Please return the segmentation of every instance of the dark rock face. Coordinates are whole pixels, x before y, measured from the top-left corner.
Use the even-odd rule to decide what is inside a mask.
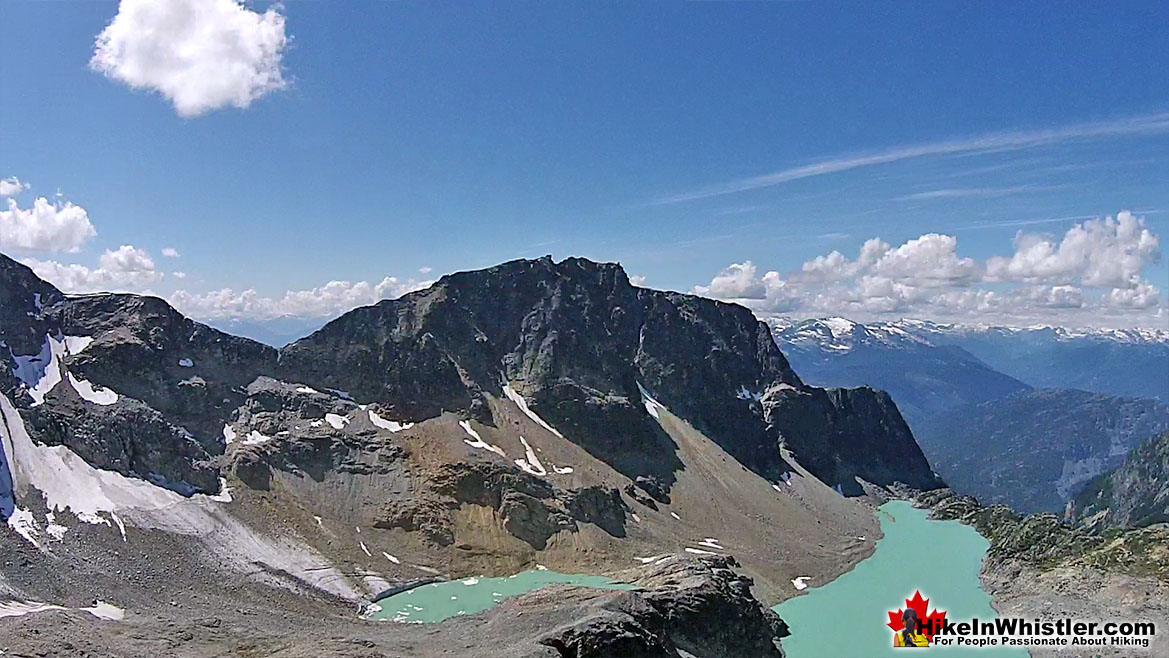
[[[827,480],[856,474],[882,484],[894,480],[925,486],[936,481],[890,399],[870,393],[829,393],[804,385],[787,364],[766,327],[745,308],[686,295],[634,288],[619,265],[571,259],[558,263],[546,258],[446,276],[430,289],[349,312],[312,335],[280,350],[281,378],[347,391],[393,410],[397,417],[418,421],[452,410],[491,423],[487,394],[501,397],[506,382],[525,398],[530,408],[572,441],[634,480],[652,497],[664,502],[680,465],[674,445],[644,408],[640,386],[672,411],[691,422],[749,468],[772,479],[789,470],[778,452],[781,441],[814,459],[813,472]],[[869,467],[855,456],[859,445],[863,454],[897,462]],[[854,408],[865,412],[865,421],[847,418]],[[769,404],[764,393],[783,389],[782,402],[773,393]],[[833,439],[821,441],[825,430]]]
[[[379,437],[372,429],[338,432],[324,422],[325,414],[335,414],[348,420],[348,414],[358,407],[352,401],[267,377],[259,377],[247,386],[245,400],[232,424],[233,430],[245,444],[232,453],[230,467],[249,487],[267,490],[276,470],[298,475],[320,482],[330,473],[390,476],[388,480],[406,478],[406,449]],[[247,446],[247,437],[253,432],[259,433],[262,441]]]
[[[20,382],[10,371],[10,355],[28,355],[40,352],[49,328],[41,316],[43,308],[57,303],[64,299],[64,295],[54,287],[37,277],[30,268],[0,253],[0,356],[5,362],[5,367],[0,368],[0,391],[12,398]]]
[[[566,502],[566,506],[571,515],[577,520],[599,526],[612,536],[625,537],[625,518],[629,509],[617,489],[593,486],[569,492]]]
[[[28,399],[18,403],[40,441],[70,446],[95,465],[170,483],[179,491],[217,491],[217,457],[224,453],[223,425],[233,423],[271,437],[272,442],[233,451],[231,468],[253,487],[268,488],[276,471],[300,473],[319,481],[329,471],[364,473],[403,469],[401,448],[356,431],[331,432],[319,425],[323,413],[349,414],[354,404],[341,396],[302,391],[268,377],[347,392],[398,419],[420,421],[451,411],[492,424],[489,396],[502,397],[505,384],[515,389],[538,414],[571,440],[633,480],[635,500],[666,502],[680,462],[674,444],[644,407],[644,391],[703,431],[747,467],[773,480],[788,470],[778,449],[784,443],[820,477],[832,484],[856,475],[881,484],[898,481],[924,488],[935,480],[888,397],[861,391],[829,392],[802,384],[776,346],[767,328],[742,306],[633,287],[620,266],[579,259],[516,261],[485,270],[447,276],[428,290],[347,313],[314,334],[279,351],[189,320],[158,298],[119,294],[65,297],[20,265],[0,258],[5,340],[22,354],[37,353],[48,334],[92,338],[83,351],[62,358],[67,372],[119,393],[118,403],[101,409],[82,403],[61,383],[35,412]],[[502,472],[484,475],[465,463],[458,477],[479,478],[486,489],[472,493],[450,473],[439,473],[418,503],[391,503],[384,522],[430,527],[441,540],[443,523],[420,523],[416,512],[469,502],[488,505],[503,515],[509,531],[538,547],[557,529],[592,522],[617,537],[624,534],[625,503],[616,491],[561,492]],[[0,386],[22,395],[8,369],[0,369]]]
[[[907,425],[887,394],[867,388],[845,389],[826,389],[809,388],[801,391],[783,390],[769,392],[763,401],[765,416],[771,426],[784,438],[800,463],[830,485],[840,484],[847,495],[862,493],[853,476],[883,485],[899,482],[920,489],[931,489],[941,486],[941,481],[932,471]]]
[[[1065,515],[1066,520],[1092,530],[1141,527],[1169,522],[1169,431],[1136,447],[1121,466],[1090,481],[1069,503]]]
[[[125,398],[106,408],[86,403],[75,396],[57,396],[47,400],[45,404],[26,411],[28,429],[42,442],[49,445],[66,445],[93,466],[152,481],[185,495],[199,491],[214,492],[219,488],[219,470],[212,455],[183,428],[172,424],[158,411],[137,400]]]
[[[784,655],[777,641],[788,634],[787,626],[774,612],[761,606],[749,593],[753,582],[732,570],[738,564],[728,556],[698,559],[683,558],[656,563],[634,581],[645,590],[626,593],[609,601],[599,612],[575,624],[545,636],[539,643],[555,648],[564,657],[640,656],[676,658],[683,655],[765,658],[778,658]]]
[[[276,351],[252,341],[232,337],[185,318],[159,298],[108,294],[67,297],[35,276],[28,268],[0,254],[0,337],[7,349],[0,348],[6,365],[0,369],[0,390],[15,403],[36,441],[69,447],[93,465],[153,481],[181,493],[217,492],[219,473],[215,458],[223,452],[222,426],[244,399],[242,388],[261,371],[275,369]],[[15,375],[15,357],[39,356],[41,367],[48,366],[48,336],[58,340],[69,336],[93,339],[80,353],[60,355],[60,379],[40,405],[34,405],[25,385]],[[95,405],[80,399],[65,374],[117,392],[118,400],[110,405]]]
[[[102,294],[71,298],[50,310],[46,317],[66,335],[93,336],[94,340],[82,353],[71,358],[68,366],[79,375],[128,396],[142,401],[170,417],[213,451],[222,453],[222,425],[244,400],[243,389],[258,376],[274,370],[277,355],[274,349],[251,340],[234,337],[188,319],[161,299],[127,294]]]

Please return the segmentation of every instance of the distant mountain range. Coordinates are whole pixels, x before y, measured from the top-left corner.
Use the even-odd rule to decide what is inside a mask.
[[[778,343],[801,378],[818,386],[870,386],[888,391],[906,418],[935,469],[957,492],[977,495],[983,502],[1006,502],[1022,512],[1059,511],[1087,480],[1118,465],[1129,450],[1169,425],[1169,333],[1158,330],[1079,331],[1055,327],[1022,328],[951,325],[912,320],[863,324],[840,318],[793,321],[772,318],[769,322]]]
[[[940,354],[926,348],[957,347],[986,366],[1034,388],[1071,388],[1120,396],[1154,398],[1169,402],[1169,329],[1085,330],[1046,326],[1022,327],[944,324],[918,320],[904,320],[863,324],[840,318],[815,319],[796,321],[774,317],[768,321],[778,342],[799,372],[801,363],[811,366],[804,375],[812,381],[817,381],[817,362],[839,361],[825,357],[849,354],[859,361],[864,353],[895,351]]]
[[[257,341],[273,347],[282,347],[319,329],[331,319],[327,317],[306,318],[291,316],[283,316],[267,319],[250,319],[237,317],[206,320],[208,325],[225,332]]]

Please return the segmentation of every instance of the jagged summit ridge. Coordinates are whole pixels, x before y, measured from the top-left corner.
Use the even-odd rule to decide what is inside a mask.
[[[641,389],[701,430],[752,470],[771,478],[781,478],[787,469],[778,449],[783,444],[814,465],[816,474],[833,485],[856,476],[882,483],[905,477],[927,487],[936,481],[890,399],[865,389],[833,396],[800,380],[776,345],[767,326],[744,307],[689,295],[634,287],[619,265],[572,258],[559,262],[543,259],[514,261],[483,270],[447,275],[429,289],[348,312],[313,334],[280,350],[280,369],[316,385],[349,391],[393,408],[398,415],[416,422],[452,410],[489,422],[487,399],[509,386],[523,396],[532,410],[594,455],[630,477],[647,477],[668,487],[678,466],[670,443],[643,407]],[[874,424],[851,424],[844,406],[863,411]]]

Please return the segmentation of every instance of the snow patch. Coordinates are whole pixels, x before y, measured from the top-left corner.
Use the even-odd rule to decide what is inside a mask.
[[[385,419],[378,415],[375,411],[369,410],[368,415],[371,423],[379,428],[387,430],[395,433],[413,427],[414,423],[402,423]]]
[[[484,442],[480,436],[471,426],[469,422],[464,420],[459,422],[461,428],[475,440],[464,439],[465,443],[473,448],[487,450],[498,454],[506,459],[506,455],[503,450],[497,446]]]
[[[36,355],[28,356],[14,356],[17,366],[14,374],[24,382],[28,388],[28,393],[33,400],[32,406],[38,406],[43,404],[45,396],[61,381],[61,372],[60,357],[67,353],[64,340],[55,339],[47,334],[41,352]]]
[[[66,607],[38,602],[15,601],[0,602],[0,617],[18,617],[45,611],[60,610],[70,610]],[[97,600],[93,606],[82,608],[72,608],[76,610],[86,612],[99,619],[111,621],[120,621],[124,619],[124,610],[113,605]]]
[[[807,582],[811,578],[807,576],[801,576],[796,578],[791,581],[795,589],[802,591],[808,587]]]
[[[363,541],[359,541],[359,544],[362,550],[367,556],[372,557],[372,556],[369,550],[366,546]]]
[[[527,473],[538,476],[543,476],[547,475],[547,471],[542,464],[530,445],[523,436],[520,436],[520,441],[525,449],[526,459],[517,459],[513,462]]]
[[[382,553],[386,558],[386,559],[395,564],[401,564],[400,559],[388,553],[383,551]]]
[[[242,445],[247,446],[262,444],[272,440],[272,438],[253,429],[242,441]]]
[[[503,388],[504,395],[516,404],[525,415],[535,422],[560,438],[564,438],[562,434],[542,419],[533,411],[529,407],[525,399],[511,387],[510,383],[506,383]]]
[[[39,536],[39,527],[31,511],[17,506],[7,520],[7,525],[33,545],[39,547],[39,543],[36,538]]]
[[[666,410],[666,408],[654,399],[642,385],[638,382],[637,386],[642,397],[643,403],[648,414],[654,418],[660,420],[659,414],[661,410]]]
[[[756,401],[762,400],[763,392],[753,392],[746,388],[745,386],[741,385],[736,393],[736,397],[741,400]]]
[[[76,378],[72,373],[66,373],[70,383],[79,396],[86,400],[95,404],[108,406],[116,403],[119,397],[118,394],[110,389],[98,386],[95,387],[92,383],[86,380]]]
[[[668,514],[670,514],[670,516],[677,520],[681,520],[681,517],[676,513],[672,511]]]
[[[574,472],[574,469],[571,467],[559,467],[553,466],[553,471],[557,474],[570,474]]]
[[[327,413],[324,418],[326,422],[336,430],[342,430],[349,421],[348,417],[332,413]]]
[[[63,336],[67,352],[71,355],[77,355],[84,351],[94,340],[92,337],[84,336]]]
[[[313,394],[318,393],[318,391],[310,387],[302,385],[296,388],[296,392],[300,393]]]
[[[237,436],[233,428],[229,425],[225,423],[222,433],[224,438],[225,444],[229,445],[234,442]]]
[[[232,502],[232,498],[230,489],[225,478],[219,477],[220,489],[217,494],[207,496],[208,500],[224,503],[228,503]]]
[[[722,547],[717,539],[708,537],[697,543],[702,546],[719,550],[727,550],[723,547]]]
[[[693,548],[688,547],[683,550],[689,553],[697,555],[701,555],[714,556],[719,554],[714,552]]]
[[[46,514],[46,533],[58,541],[62,541],[67,531],[66,527],[56,523],[55,514],[51,511]]]
[[[188,368],[194,367],[194,363],[192,359],[188,358],[183,358],[178,361],[178,366]]]

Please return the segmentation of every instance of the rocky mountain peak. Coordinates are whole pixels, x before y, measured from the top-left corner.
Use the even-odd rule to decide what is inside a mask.
[[[899,450],[883,450],[884,443],[903,444],[917,456],[896,466],[897,475],[927,486],[936,481],[891,402],[868,391],[833,397],[800,381],[773,340],[768,328],[746,308],[689,295],[635,288],[619,265],[572,258],[558,263],[547,257],[446,276],[428,289],[349,312],[315,333],[280,350],[282,377],[347,392],[392,410],[400,420],[419,422],[451,411],[491,424],[490,398],[516,397],[563,435],[629,477],[656,482],[667,490],[679,465],[673,445],[644,407],[648,396],[683,417],[751,469],[769,478],[781,478],[788,468],[779,453],[782,444],[823,464],[822,477],[833,479],[859,475],[886,481],[894,471],[870,467]],[[862,398],[885,412],[869,414],[884,419],[871,427],[862,424],[851,427],[875,447],[874,464],[854,463],[840,430],[844,401]],[[828,445],[822,438],[840,433],[842,444]]]

